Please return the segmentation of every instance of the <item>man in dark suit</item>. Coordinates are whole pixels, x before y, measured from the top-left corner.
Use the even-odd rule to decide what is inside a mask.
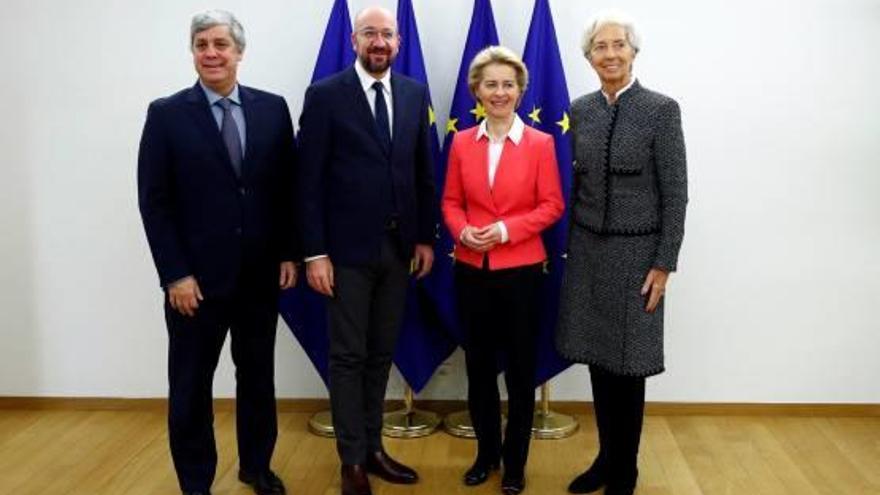
[[[139,204],[146,234],[165,294],[165,315],[169,337],[169,433],[172,456],[182,492],[208,494],[216,471],[217,455],[213,433],[212,380],[227,331],[231,333],[231,350],[236,369],[237,393],[236,414],[240,480],[252,486],[258,494],[284,494],[283,482],[269,469],[277,434],[274,383],[274,353],[279,289],[289,288],[296,282],[296,244],[293,234],[293,197],[294,135],[287,105],[282,97],[237,84],[236,73],[246,42],[241,24],[227,11],[209,11],[192,17],[191,50],[199,80],[194,86],[151,103],[141,139],[138,167]]]
[[[389,370],[404,308],[411,260],[418,278],[429,272],[433,261],[432,241],[435,233],[433,167],[429,142],[428,97],[425,85],[389,71],[400,45],[395,18],[387,9],[370,7],[357,14],[352,42],[358,57],[355,66],[315,83],[308,89],[300,122],[300,151],[299,186],[301,234],[310,287],[328,297],[330,395],[337,446],[342,462],[342,491],[344,495],[370,493],[367,471],[395,483],[416,483],[417,473],[387,456],[381,444],[382,410]]]

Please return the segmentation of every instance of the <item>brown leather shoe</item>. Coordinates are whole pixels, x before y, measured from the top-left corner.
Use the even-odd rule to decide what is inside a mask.
[[[388,482],[398,484],[415,484],[418,480],[418,475],[414,470],[396,461],[383,451],[380,450],[368,455],[367,460],[365,464],[367,472],[378,476]]]
[[[359,464],[349,465],[343,464],[341,468],[341,495],[372,495],[366,470],[363,465]]]

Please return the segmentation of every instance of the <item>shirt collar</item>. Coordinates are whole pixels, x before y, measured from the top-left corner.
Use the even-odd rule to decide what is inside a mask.
[[[625,92],[631,88],[636,81],[636,77],[633,75],[630,80],[628,84],[616,92],[614,99],[616,101],[618,101],[621,95]],[[603,91],[601,91],[607,102],[610,100],[609,95]]]
[[[209,104],[213,106],[215,104],[224,97],[209,88],[199,79],[199,83],[205,93],[208,100]],[[234,103],[240,106],[241,104],[239,94],[239,85],[236,83],[229,95],[224,98],[227,98]]]
[[[385,91],[390,93],[390,82],[391,72],[390,67],[381,79],[377,79],[367,72],[358,58],[355,62],[355,69],[363,89],[365,92],[371,90],[373,85],[377,80],[381,82]]]
[[[514,113],[514,121],[506,137],[506,138],[511,140],[515,145],[519,145],[525,130],[525,125],[518,114]],[[487,121],[485,118],[480,124],[475,139],[478,140],[484,137],[489,138],[487,127]]]

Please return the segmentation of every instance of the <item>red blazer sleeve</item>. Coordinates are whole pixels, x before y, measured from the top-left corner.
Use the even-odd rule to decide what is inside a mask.
[[[462,231],[468,223],[465,207],[464,187],[461,174],[460,143],[457,135],[453,140],[450,150],[448,159],[445,184],[441,204],[441,209],[445,223],[454,241],[458,242]]]
[[[508,233],[510,244],[515,244],[541,234],[541,232],[557,221],[562,216],[564,209],[564,203],[561,190],[560,180],[553,139],[548,135],[544,135],[541,140],[536,142],[536,148],[534,152],[538,154],[538,167],[536,189],[537,202],[535,208],[525,213],[502,218]]]

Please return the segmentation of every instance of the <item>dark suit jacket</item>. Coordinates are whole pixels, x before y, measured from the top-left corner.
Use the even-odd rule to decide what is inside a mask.
[[[234,290],[242,272],[265,288],[277,287],[280,261],[293,260],[298,256],[294,234],[293,172],[295,155],[294,136],[288,108],[283,97],[239,85],[239,92],[246,123],[246,143],[241,178],[236,176],[204,92],[197,82],[193,87],[150,103],[141,141],[138,165],[139,205],[146,233],[162,287],[189,275],[195,276],[204,295],[226,295]]]
[[[390,164],[394,198],[399,218],[400,235],[404,252],[411,253],[415,243],[432,244],[436,228],[432,154],[429,141],[428,98],[426,87],[417,81],[392,73],[391,88],[393,99],[393,143],[389,153],[381,143],[375,121],[355,70],[351,67],[310,86],[306,92],[299,134],[300,155],[298,179],[302,244],[304,257],[328,253],[332,261],[349,265],[362,265],[378,258],[390,191],[386,187]]]

